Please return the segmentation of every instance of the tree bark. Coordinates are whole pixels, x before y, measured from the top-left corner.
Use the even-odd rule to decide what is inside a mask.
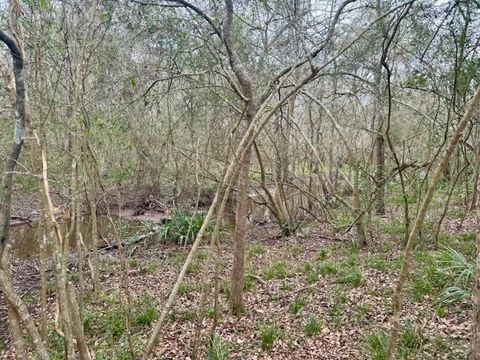
[[[477,193],[475,206],[476,208],[477,230],[476,237],[476,276],[474,294],[474,307],[472,321],[472,327],[471,348],[469,356],[469,360],[480,360],[480,198],[478,195],[480,192],[480,185],[477,180],[475,192]],[[479,166],[480,164],[479,162],[480,158],[477,157],[476,165]]]
[[[18,359],[26,359],[26,352],[19,320],[23,322],[28,332],[33,339],[37,356],[41,359],[48,359],[47,351],[27,308],[20,297],[16,295],[11,284],[10,271],[10,222],[13,178],[13,174],[17,164],[23,146],[26,120],[26,100],[25,77],[23,53],[20,46],[11,36],[0,30],[0,41],[6,44],[10,51],[12,56],[14,69],[15,87],[15,125],[13,142],[9,156],[6,163],[4,176],[0,193],[0,201],[2,221],[0,232],[0,286],[6,297],[8,309],[9,321],[13,336]]]
[[[238,315],[242,313],[244,309],[243,292],[244,284],[245,262],[245,238],[247,223],[248,197],[248,190],[250,181],[249,174],[251,158],[251,148],[249,148],[246,153],[242,163],[238,165],[240,167],[238,179],[238,193],[236,206],[234,238],[233,265],[231,280],[231,297],[230,301],[234,314]]]

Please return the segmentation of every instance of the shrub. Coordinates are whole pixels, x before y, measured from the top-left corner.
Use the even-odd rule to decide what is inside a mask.
[[[193,242],[201,227],[205,218],[205,214],[199,214],[192,216],[180,211],[174,212],[174,214],[170,222],[164,224],[158,228],[157,232],[160,239],[170,241],[187,244]],[[211,230],[211,223],[207,229]]]

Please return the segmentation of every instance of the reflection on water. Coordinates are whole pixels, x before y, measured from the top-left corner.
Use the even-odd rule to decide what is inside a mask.
[[[38,224],[29,224],[11,228],[11,238],[13,242],[13,257],[23,259],[29,259],[37,257],[39,252],[39,240],[42,235],[41,231],[38,227]],[[114,218],[115,227],[122,238],[130,236],[140,231],[143,226],[142,223],[130,221],[118,218]],[[99,245],[104,244],[103,238],[109,238],[109,241],[113,240],[109,234],[112,234],[110,221],[104,215],[97,218],[99,237]],[[75,231],[71,231],[72,221],[59,222],[64,237],[68,237],[69,245],[71,251],[76,251],[76,242]],[[90,218],[86,218],[79,223],[81,236],[85,245],[88,249],[92,242]],[[50,233],[50,244],[55,234]],[[51,245],[48,249],[48,255],[52,254]]]

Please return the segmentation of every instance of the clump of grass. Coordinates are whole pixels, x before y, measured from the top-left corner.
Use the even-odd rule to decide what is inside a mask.
[[[441,294],[440,297],[441,302],[448,304],[455,303],[470,298],[471,294],[471,284],[475,276],[475,265],[467,259],[463,254],[452,248],[444,246],[444,248],[440,254],[438,262],[438,273],[449,279],[452,284],[444,289]]]
[[[285,261],[277,261],[269,266],[266,270],[265,273],[265,277],[267,280],[278,279],[285,279],[288,275],[287,269],[287,265]]]
[[[327,253],[325,249],[321,249],[317,252],[316,258],[320,261],[324,261],[327,257]]]
[[[302,254],[303,253],[303,249],[300,245],[296,244],[295,244],[291,246],[291,249],[290,249],[293,254],[293,255],[298,256]]]
[[[199,250],[196,256],[197,259],[202,262],[203,261],[205,261],[208,257],[208,252],[205,250]]]
[[[229,348],[227,343],[226,343],[216,334],[212,337],[207,350],[208,358],[210,360],[224,360],[228,359],[229,352]]]
[[[224,279],[221,283],[221,287],[222,291],[227,299],[230,299],[231,295],[231,289],[230,282],[225,280]]]
[[[301,263],[299,267],[299,271],[304,274],[307,274],[313,271],[314,269],[311,263],[305,261]]]
[[[184,264],[187,257],[187,254],[186,254],[182,252],[176,254],[171,258],[171,262],[174,266],[179,267],[183,265]]]
[[[319,275],[317,271],[315,270],[310,272],[307,275],[307,282],[310,284],[312,284],[318,281],[319,279]]]
[[[338,280],[338,283],[343,284],[348,284],[354,286],[352,287],[356,287],[360,286],[363,277],[361,272],[358,268],[353,270],[349,270],[342,272],[342,273]]]
[[[249,291],[253,289],[255,287],[255,283],[254,279],[250,274],[246,274],[244,281],[244,285],[243,287],[245,291]]]
[[[195,312],[188,310],[185,311],[180,313],[179,316],[180,320],[186,322],[193,321],[196,317],[196,316]]]
[[[289,312],[294,315],[297,315],[300,310],[307,304],[307,300],[303,297],[299,296],[295,298],[293,302],[290,303],[289,308]]]
[[[152,263],[148,263],[148,264],[140,266],[139,271],[140,274],[143,275],[148,275],[153,274],[156,270],[158,266],[158,264]]]
[[[253,244],[249,246],[247,254],[248,254],[248,258],[251,259],[259,255],[265,254],[267,250],[264,245],[258,244]]]
[[[414,328],[409,324],[405,326],[400,335],[398,351],[402,356],[404,358],[410,358],[410,355],[414,354],[420,349],[424,342],[424,338],[421,334],[417,332],[415,328]]]
[[[133,318],[132,325],[137,326],[148,326],[156,319],[158,315],[156,307],[156,301],[150,296],[146,295],[136,303],[135,306],[136,311]]]
[[[370,310],[369,307],[361,304],[356,307],[356,308],[354,316],[354,321],[359,324],[363,322],[368,314]]]
[[[114,339],[118,339],[125,333],[126,329],[126,315],[124,310],[116,310],[110,312],[107,316],[106,320],[106,324],[107,333]]]
[[[192,284],[189,282],[185,281],[181,283],[178,290],[178,294],[179,296],[183,296],[189,293],[194,290],[194,288]]]
[[[374,257],[369,260],[368,267],[382,272],[386,272],[389,270],[389,266],[386,260],[378,257]]]
[[[311,316],[307,321],[304,326],[304,333],[308,336],[314,336],[319,334],[321,330],[322,326],[322,322],[315,316]]]
[[[260,328],[259,337],[261,342],[261,346],[263,350],[271,351],[275,343],[280,337],[281,334],[280,329],[276,324],[271,324],[269,325],[265,325]]]
[[[187,274],[194,274],[198,273],[201,269],[201,267],[200,263],[196,262],[192,262],[188,267],[187,270]]]
[[[393,235],[405,235],[406,231],[405,225],[403,224],[389,223],[388,224],[384,224],[381,229],[382,232],[386,234]]]
[[[205,316],[208,318],[213,319],[215,317],[216,313],[216,311],[214,307],[209,307],[209,308],[205,310]],[[218,311],[217,315],[219,315],[220,311]]]
[[[95,316],[92,312],[86,311],[84,315],[83,324],[83,326],[84,332],[88,332],[92,327],[95,321]]]
[[[386,332],[382,330],[379,331],[376,331],[367,336],[366,341],[366,349],[370,356],[369,359],[372,360],[386,360],[386,353],[388,342],[388,336]]]
[[[172,241],[180,243],[188,243],[193,241],[198,233],[203,223],[206,214],[199,214],[191,216],[181,211],[176,211],[173,216],[171,221],[160,226],[157,231],[158,233],[158,237],[163,240]],[[207,228],[211,230],[211,225]]]
[[[475,268],[474,264],[468,261],[464,255],[452,248],[448,247],[444,247],[444,250],[441,252],[440,257],[438,262],[440,266],[439,272],[440,272],[454,279],[455,283],[460,284],[468,284],[473,278],[475,274]]]
[[[328,262],[318,267],[318,273],[324,276],[329,275],[333,275],[337,273],[338,271],[337,266],[336,268],[335,264]]]
[[[433,290],[433,289],[432,285],[428,279],[423,276],[417,276],[413,278],[411,282],[409,291],[412,298],[415,302],[419,302],[423,300],[426,296],[432,294]]]

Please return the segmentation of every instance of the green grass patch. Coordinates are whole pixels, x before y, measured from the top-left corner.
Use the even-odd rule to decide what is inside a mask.
[[[287,263],[284,261],[278,261],[274,263],[271,263],[269,267],[265,270],[265,272],[264,276],[266,280],[279,279],[285,279],[288,275]]]
[[[262,350],[271,351],[275,343],[281,336],[281,331],[277,324],[270,324],[269,325],[265,325],[260,328],[258,336],[260,340]]]
[[[304,326],[304,331],[305,335],[309,336],[309,337],[317,335],[320,333],[323,325],[321,321],[315,316],[310,316],[308,320],[306,322]]]
[[[307,301],[304,297],[300,296],[298,296],[290,303],[289,308],[289,312],[294,315],[297,315],[302,308],[306,306],[307,302]]]
[[[221,339],[217,334],[214,334],[214,335],[211,340],[207,349],[207,353],[208,357],[209,360],[227,360],[229,355],[229,348],[228,344]]]

